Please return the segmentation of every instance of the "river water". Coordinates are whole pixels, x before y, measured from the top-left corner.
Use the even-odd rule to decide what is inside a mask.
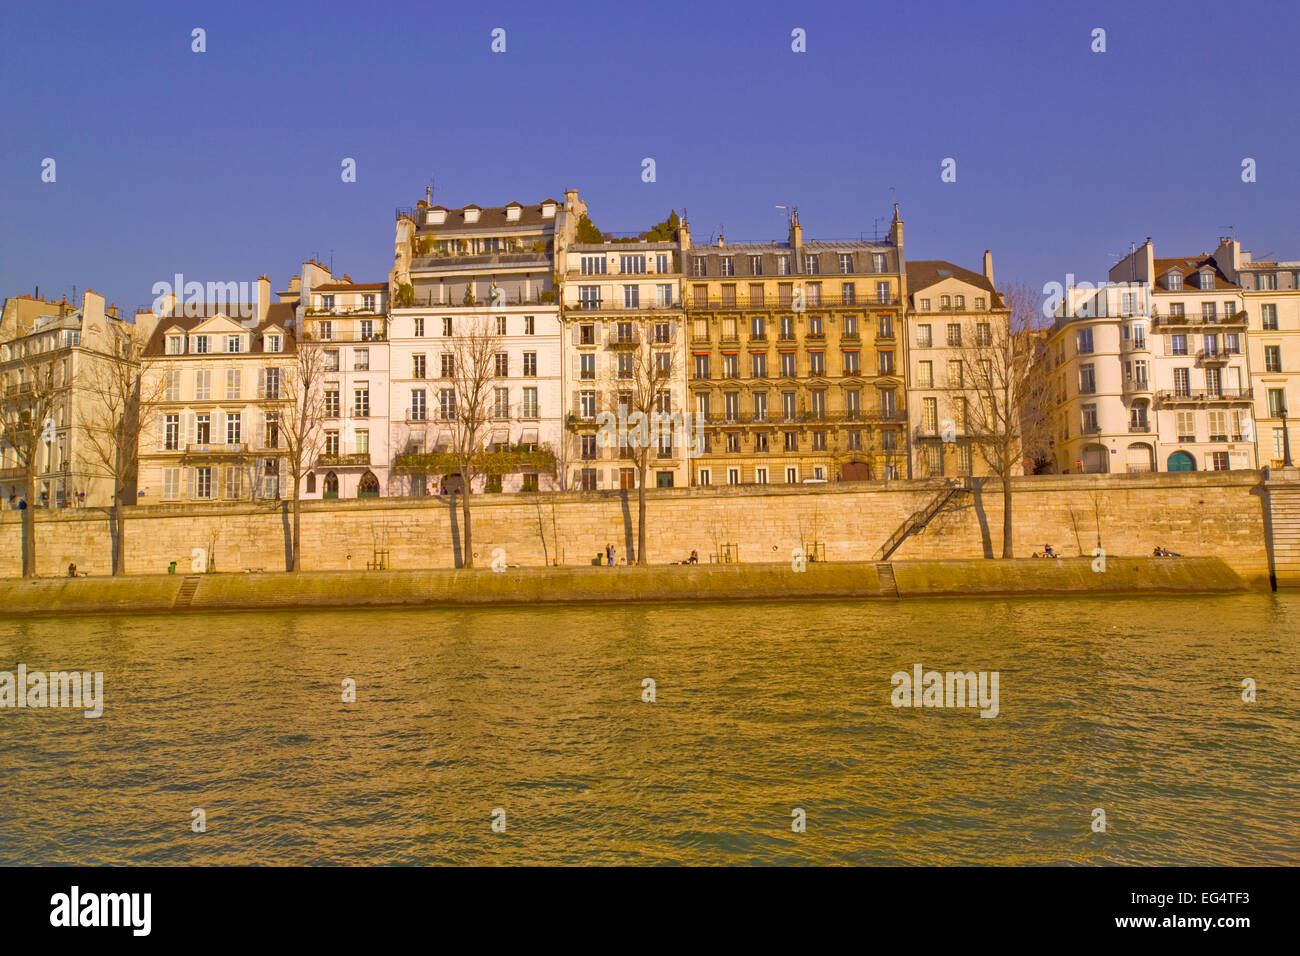
[[[78,709],[0,709],[0,864],[450,864],[977,864],[1295,864],[1300,862],[1300,594],[1274,596],[935,600],[217,614],[0,621],[0,669],[104,671],[104,716],[87,720]],[[976,709],[891,707],[891,674],[924,669],[999,672],[999,713],[987,720]],[[1256,681],[1258,700],[1242,702],[1242,679]],[[356,681],[356,703],[342,702],[345,678]],[[206,833],[192,830],[193,810],[204,810]],[[806,833],[791,830],[796,808],[806,814]],[[655,702],[642,700],[644,679],[654,679]],[[1106,832],[1092,831],[1097,808],[1105,810]]]

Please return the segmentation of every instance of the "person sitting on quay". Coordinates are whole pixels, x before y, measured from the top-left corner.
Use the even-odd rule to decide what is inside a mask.
[[[1043,554],[1044,558],[1056,558],[1059,556],[1053,551],[1051,544],[1045,544]]]
[[[690,556],[687,562],[692,565],[696,565],[699,563],[698,554],[696,550],[692,549]]]
[[[70,563],[68,567],[68,577],[73,578],[77,577],[77,568],[75,563]]]

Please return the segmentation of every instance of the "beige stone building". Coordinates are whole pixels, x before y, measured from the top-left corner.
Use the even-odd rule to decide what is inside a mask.
[[[1255,261],[1250,251],[1242,250],[1236,240],[1224,238],[1215,253],[1215,260],[1226,275],[1240,285],[1247,325],[1246,342],[1254,414],[1257,457],[1261,467],[1282,468],[1289,452],[1291,465],[1298,461],[1300,432],[1294,421],[1300,402],[1300,261]]]
[[[907,405],[911,452],[911,477],[988,475],[988,464],[970,440],[968,421],[972,407],[982,399],[973,385],[970,370],[981,346],[988,346],[1008,334],[1009,312],[994,287],[991,252],[985,251],[982,275],[943,260],[907,262],[907,309],[905,343],[907,366]]]
[[[137,323],[148,322],[153,328],[143,358],[142,392],[157,399],[145,407],[139,451],[139,504],[278,499],[287,495],[288,470],[280,423],[290,411],[284,388],[294,360],[294,304],[270,302],[270,280],[260,278],[256,304],[182,310],[201,314],[137,314]],[[231,316],[252,309],[248,325]]]
[[[566,254],[562,278],[563,364],[566,397],[565,460],[567,487],[586,490],[636,487],[637,472],[632,449],[615,441],[601,444],[598,415],[612,412],[626,427],[629,417],[651,398],[654,412],[671,417],[689,411],[686,387],[686,341],[681,283],[682,248],[689,248],[689,228],[682,224],[679,241],[571,244]],[[690,440],[684,418],[680,427],[671,424],[646,440],[651,445],[646,484],[660,488],[689,485]]]
[[[79,308],[65,300],[57,302],[27,296],[6,298],[0,318],[0,398],[5,404],[5,418],[18,414],[46,378],[43,370],[53,363],[57,393],[50,404],[50,420],[39,446],[35,507],[103,507],[112,504],[113,478],[94,451],[87,432],[102,419],[96,412],[96,381],[102,380],[110,356],[121,355],[122,340],[129,335],[129,325],[119,318],[116,306],[105,307],[104,297],[87,289]],[[0,442],[0,507],[7,508],[24,497],[25,472],[13,447]]]
[[[715,245],[683,247],[687,319],[690,331],[687,377],[693,412],[705,420],[702,454],[691,462],[693,485],[791,483],[905,477],[908,463],[903,327],[903,225],[896,210],[887,238],[879,241],[805,241],[797,211],[792,209],[787,242],[727,244],[721,236]]]

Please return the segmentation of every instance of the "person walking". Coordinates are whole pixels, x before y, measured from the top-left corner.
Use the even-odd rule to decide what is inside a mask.
[[[614,567],[615,554],[613,545],[611,543],[606,545],[606,554],[607,566]]]

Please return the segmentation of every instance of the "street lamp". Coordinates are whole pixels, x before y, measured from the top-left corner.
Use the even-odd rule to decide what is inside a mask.
[[[1283,447],[1284,458],[1283,463],[1284,468],[1288,468],[1292,466],[1291,454],[1289,440],[1289,434],[1287,422],[1287,410],[1285,402],[1285,396],[1283,396],[1283,402],[1279,410],[1279,416],[1281,420],[1282,427]]]

